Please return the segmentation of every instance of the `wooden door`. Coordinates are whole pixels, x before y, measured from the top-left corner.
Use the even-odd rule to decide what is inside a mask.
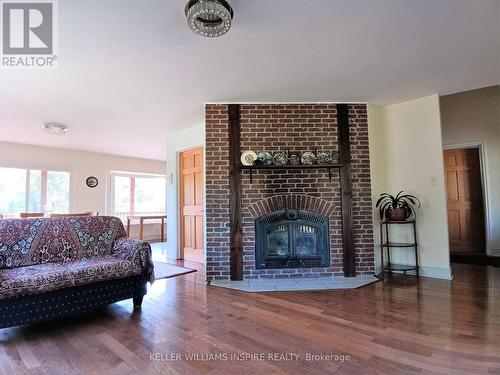
[[[203,226],[204,208],[204,198],[203,157],[203,148],[200,148],[180,153],[179,163],[180,165],[180,203],[181,207],[180,212],[180,222],[181,226],[180,235],[181,259],[204,263],[204,230]]]
[[[470,252],[481,253],[485,253],[485,231],[483,201],[483,197],[481,179],[479,149],[475,148],[469,149],[445,150],[444,154],[447,197],[448,219],[450,246],[451,251],[457,253]]]

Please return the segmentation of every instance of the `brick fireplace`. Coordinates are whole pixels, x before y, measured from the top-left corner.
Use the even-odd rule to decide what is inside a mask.
[[[254,170],[251,183],[248,171],[241,170],[241,215],[243,263],[243,275],[244,279],[343,276],[343,228],[341,183],[339,170],[310,170],[285,170]],[[337,104],[245,104],[239,106],[240,135],[241,151],[288,151],[339,150]],[[229,105],[207,104],[205,109],[206,115],[206,252],[207,279],[226,280],[230,278],[230,212],[229,201],[231,178],[228,128],[229,124]],[[352,229],[355,271],[357,275],[374,273],[374,256],[372,226],[372,210],[367,113],[366,104],[348,104],[351,158],[350,175],[352,186]],[[284,267],[262,267],[261,257],[256,252],[256,247],[261,246],[256,231],[259,221],[274,214],[286,216],[287,230],[298,229],[306,233],[327,233],[328,262],[318,258],[318,262],[306,264],[289,263]],[[319,226],[307,225],[301,229],[294,216],[302,212],[303,217],[309,212],[324,220],[322,230]],[[312,236],[303,236],[302,242],[307,241],[321,250],[316,239],[306,239]],[[304,246],[300,245],[298,252],[303,251]],[[279,238],[279,233],[272,238]]]

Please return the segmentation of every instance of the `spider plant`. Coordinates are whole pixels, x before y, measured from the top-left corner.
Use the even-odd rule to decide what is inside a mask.
[[[405,216],[403,220],[407,219],[414,215],[416,209],[420,208],[420,200],[413,195],[409,194],[403,194],[403,191],[400,191],[396,196],[386,193],[382,193],[376,203],[376,207],[380,209],[379,210],[380,219],[383,220],[385,216],[388,220],[392,220],[387,216],[387,211],[391,211],[401,209],[405,211]]]

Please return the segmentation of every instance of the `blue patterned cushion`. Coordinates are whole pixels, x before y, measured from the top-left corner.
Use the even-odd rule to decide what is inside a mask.
[[[37,294],[74,286],[84,285],[106,280],[119,279],[142,274],[142,269],[138,265],[131,261],[127,261],[113,256],[100,257],[89,260],[83,260],[71,263],[64,264],[60,263],[50,263],[0,270],[0,300],[15,296],[30,295]]]
[[[68,270],[67,266],[63,264],[42,264],[8,269],[4,269],[0,270],[0,299],[3,299],[15,296],[26,295],[45,292],[73,286],[75,285],[74,278]]]
[[[123,278],[135,275],[140,275],[142,272],[142,268],[133,262],[117,258],[113,256],[107,256],[100,258],[95,258],[88,260],[83,260],[79,262],[72,263],[69,268],[74,278],[76,285],[83,285],[101,281]]]

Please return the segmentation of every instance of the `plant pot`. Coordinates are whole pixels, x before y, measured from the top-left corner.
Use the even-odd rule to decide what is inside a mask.
[[[386,219],[389,221],[402,221],[406,220],[407,216],[407,210],[404,208],[388,208],[385,212]]]

